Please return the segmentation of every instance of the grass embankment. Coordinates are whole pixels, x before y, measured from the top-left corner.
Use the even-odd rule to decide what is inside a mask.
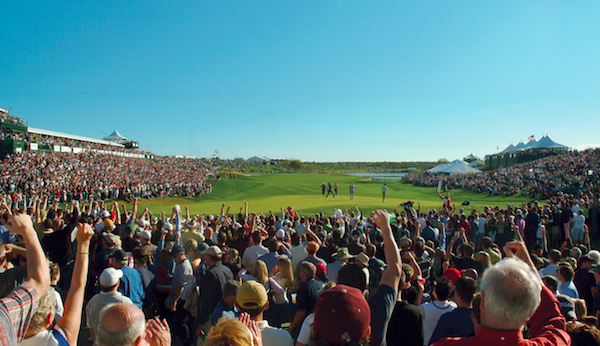
[[[362,177],[342,175],[290,173],[267,174],[237,175],[237,179],[223,179],[213,182],[213,193],[196,199],[174,198],[143,200],[139,202],[139,213],[147,206],[156,216],[163,210],[170,215],[173,204],[188,205],[191,214],[220,214],[222,202],[231,207],[231,212],[237,213],[248,201],[250,211],[268,213],[269,209],[278,214],[281,207],[291,206],[301,214],[314,214],[322,211],[330,215],[334,208],[353,208],[357,206],[364,212],[386,207],[390,211],[407,201],[420,201],[423,209],[440,208],[441,202],[435,188],[418,187],[401,182],[387,182],[388,189],[386,203],[382,203],[381,181],[367,181]],[[450,192],[453,203],[460,204],[467,199],[472,203],[464,209],[476,206],[497,206],[504,207],[509,203],[519,203],[531,200],[524,196],[505,197],[501,196],[490,197],[485,193],[481,194],[460,190]],[[338,196],[325,198],[321,193],[321,186],[323,182],[339,183]],[[352,202],[349,197],[349,187],[351,182],[356,184],[356,196]]]

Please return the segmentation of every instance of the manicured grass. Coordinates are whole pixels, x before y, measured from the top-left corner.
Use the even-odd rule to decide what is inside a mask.
[[[223,179],[213,182],[213,193],[194,200],[190,199],[176,198],[144,200],[139,202],[139,213],[147,206],[156,216],[163,210],[169,215],[174,204],[188,204],[191,214],[220,214],[222,202],[231,207],[231,212],[238,213],[247,201],[250,211],[267,213],[271,210],[278,214],[281,207],[291,206],[302,215],[314,214],[322,211],[330,215],[334,208],[353,208],[357,206],[365,213],[382,207],[391,211],[396,207],[400,210],[399,204],[408,201],[420,202],[423,209],[439,208],[442,204],[435,188],[416,187],[402,182],[387,182],[388,189],[386,203],[382,203],[381,181],[367,181],[362,177],[343,175],[311,174],[302,173],[264,173],[266,174],[238,175],[236,179]],[[453,203],[460,204],[467,199],[472,203],[464,209],[476,206],[497,206],[504,207],[510,203],[519,203],[531,200],[525,196],[500,197],[500,196],[489,197],[487,193],[479,194],[467,191],[457,190],[450,192]],[[321,186],[323,182],[339,183],[338,196],[325,198],[321,193]],[[355,182],[356,194],[354,201],[349,199],[349,187],[351,182]]]

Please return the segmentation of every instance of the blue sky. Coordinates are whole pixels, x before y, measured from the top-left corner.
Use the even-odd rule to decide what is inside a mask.
[[[4,1],[0,2],[3,19],[0,25],[0,108],[12,108],[12,114],[23,117],[33,127],[98,138],[117,130],[126,137],[140,141],[140,148],[161,155],[187,155],[205,158],[218,149],[221,157],[279,156],[307,161],[414,161],[461,158],[471,153],[482,157],[533,135],[538,139],[548,133],[555,141],[578,149],[599,143],[600,79],[600,2],[534,1],[433,1],[427,2],[367,1],[101,1]]]

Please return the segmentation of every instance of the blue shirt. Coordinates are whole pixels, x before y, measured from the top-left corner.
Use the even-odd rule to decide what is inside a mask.
[[[471,317],[472,308],[463,308],[459,307],[441,316],[435,329],[429,341],[429,346],[443,338],[450,337],[467,337],[474,333],[475,329]]]
[[[212,326],[216,325],[219,319],[225,316],[229,318],[238,318],[240,315],[240,313],[236,306],[230,307],[226,304],[222,299],[217,305],[213,311],[211,317]]]
[[[559,294],[563,294],[567,296],[576,299],[580,298],[579,297],[578,292],[573,282],[569,281],[559,286],[558,291]]]
[[[123,276],[120,280],[118,291],[124,295],[130,298],[134,305],[135,305],[142,309],[143,302],[142,302],[145,297],[144,287],[140,273],[136,270],[127,266],[120,269],[123,273]]]

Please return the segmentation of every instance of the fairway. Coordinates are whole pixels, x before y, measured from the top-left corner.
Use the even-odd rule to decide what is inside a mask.
[[[191,214],[219,214],[223,203],[231,207],[230,212],[238,213],[247,201],[250,212],[267,213],[271,210],[278,215],[281,207],[291,206],[302,215],[312,215],[322,211],[329,215],[336,208],[344,209],[358,207],[364,212],[382,208],[392,211],[395,207],[400,209],[399,204],[408,201],[420,202],[423,209],[441,208],[441,201],[435,188],[418,187],[398,181],[387,182],[388,190],[385,204],[383,204],[381,191],[382,181],[371,181],[362,177],[343,175],[336,175],[301,173],[264,173],[248,175],[238,174],[236,179],[223,179],[213,182],[213,192],[196,199],[174,198],[143,200],[139,201],[139,215],[145,206],[156,215],[163,211],[170,215],[173,204],[188,204]],[[521,195],[508,197],[500,196],[489,197],[487,193],[478,194],[471,191],[455,190],[450,193],[452,200],[457,206],[467,199],[471,202],[470,206],[463,206],[467,211],[471,207],[496,206],[505,207],[510,203],[519,203],[531,200]],[[321,194],[321,186],[322,182],[339,183],[338,197],[326,197]],[[356,190],[355,198],[352,202],[349,197],[349,187],[351,182],[355,182]]]

